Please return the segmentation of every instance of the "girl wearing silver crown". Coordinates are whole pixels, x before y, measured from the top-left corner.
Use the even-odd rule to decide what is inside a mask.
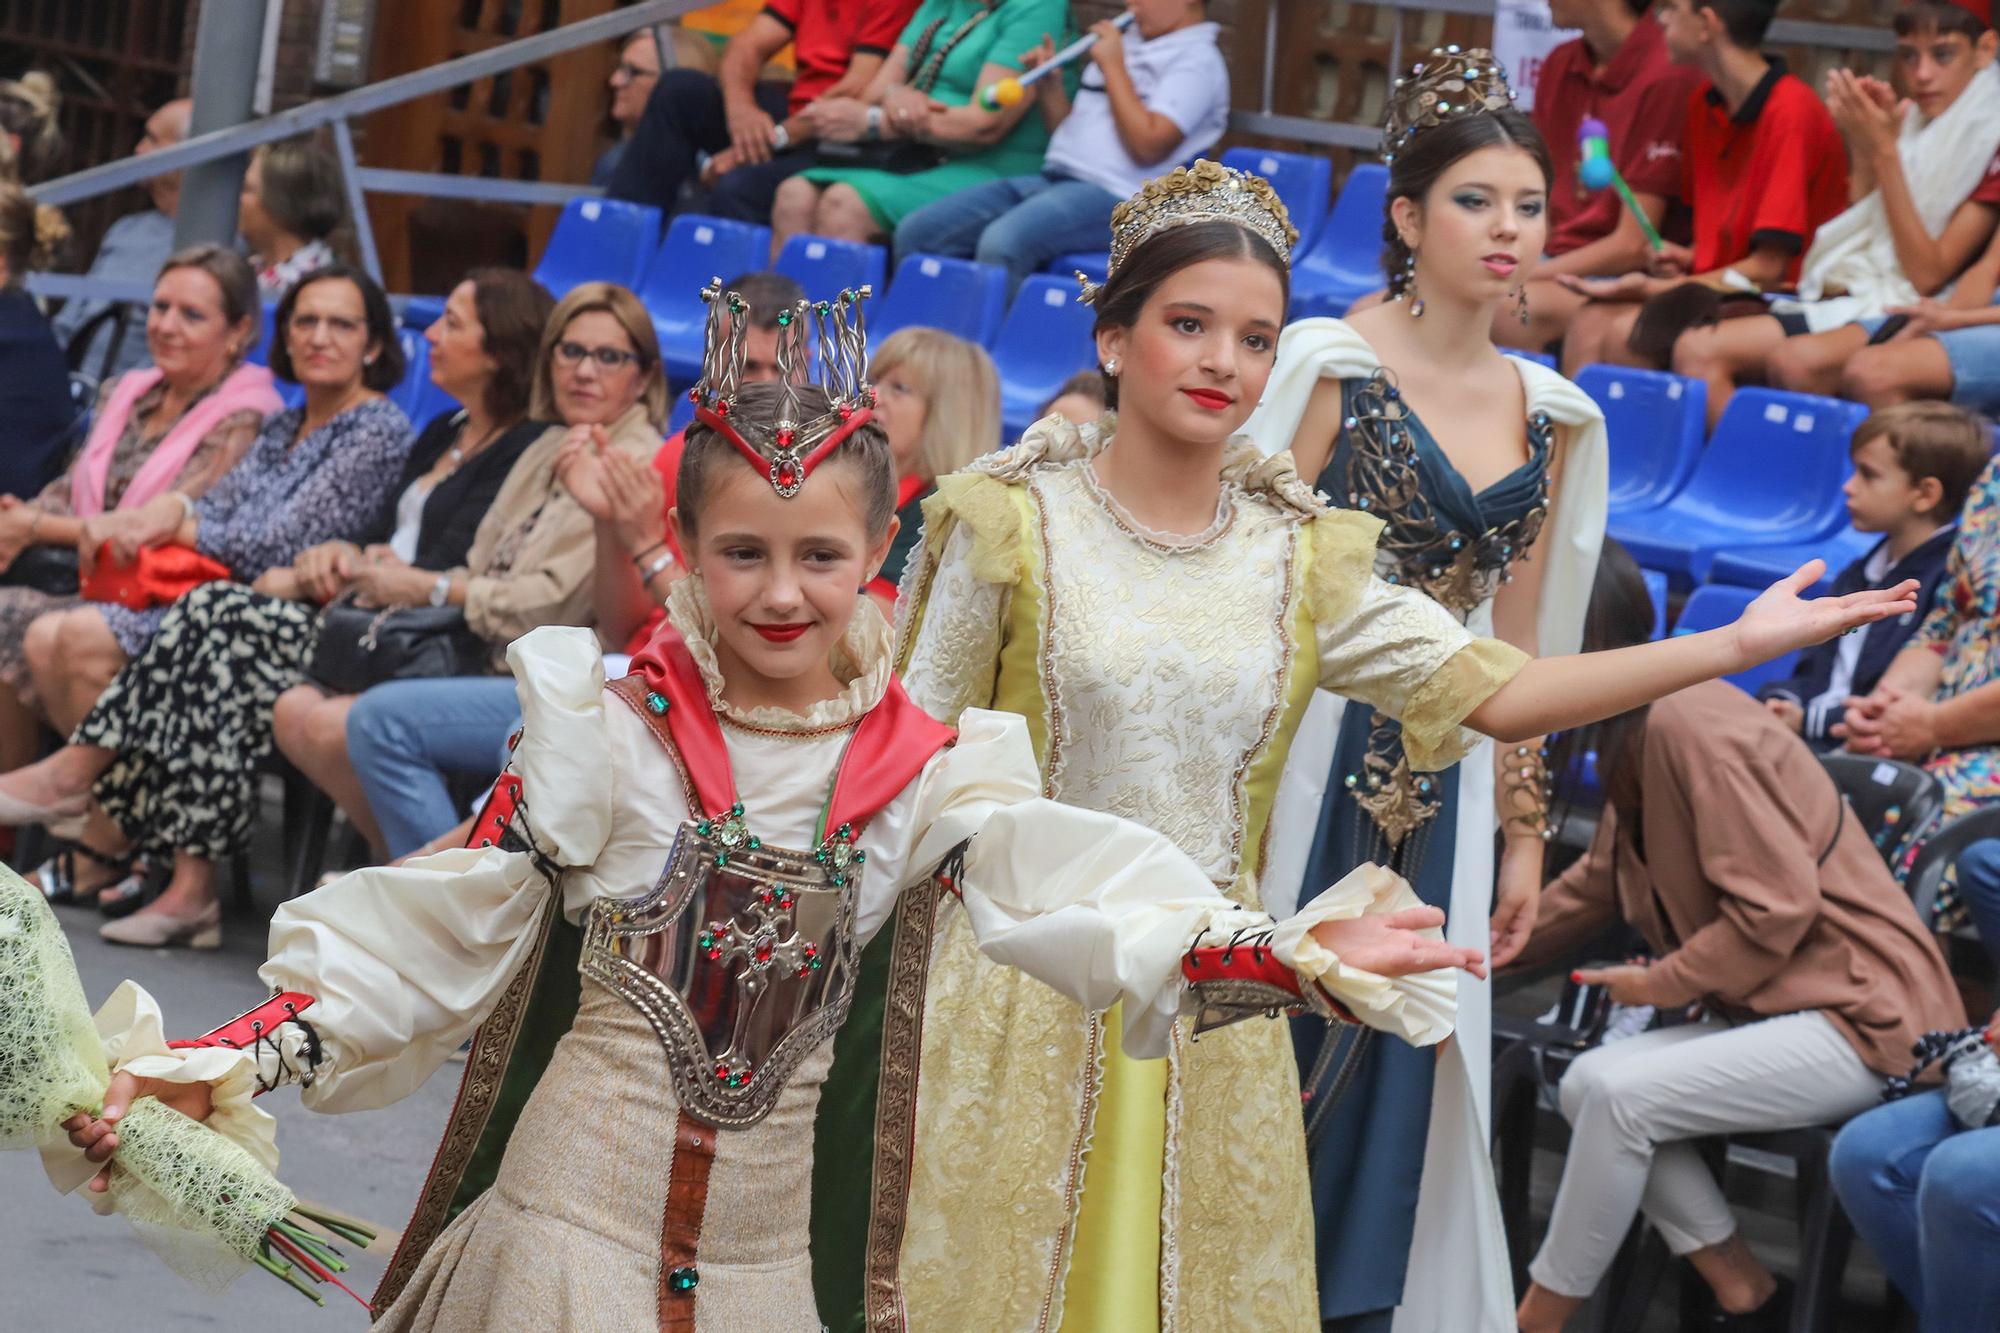
[[[509,649],[526,721],[512,760],[467,847],[357,873],[278,909],[263,975],[278,997],[195,1044],[245,1047],[225,1078],[197,1083],[142,992],[122,991],[129,1030],[106,1040],[122,1056],[102,1114],[73,1120],[71,1153],[51,1170],[73,1188],[114,1157],[119,1117],[135,1096],[155,1095],[269,1154],[273,1121],[248,1103],[252,1093],[294,1081],[317,1110],[376,1108],[412,1092],[475,1030],[460,1096],[418,1207],[373,1304],[383,1329],[640,1329],[804,1333],[869,1286],[871,1323],[894,1325],[893,1280],[929,921],[946,894],[991,958],[1016,961],[1093,1012],[1118,1002],[1128,1050],[1162,1056],[1185,997],[1226,1009],[1225,981],[1289,1000],[1438,1025],[1430,982],[1405,997],[1396,975],[1479,963],[1429,930],[1442,919],[1384,872],[1360,873],[1281,927],[1229,899],[1170,841],[1132,822],[1044,800],[1026,722],[1009,714],[968,709],[947,728],[915,708],[891,673],[888,625],[862,590],[895,536],[893,461],[873,413],[855,297],[786,313],[782,383],[737,387],[746,319],[733,293],[735,341],[712,342],[679,476],[674,531],[694,573],[672,591],[667,624],[622,679],[605,684],[597,641],[584,629],[540,628]],[[810,1235],[819,1090],[855,994],[864,944],[888,941],[880,1113],[828,1155],[874,1163],[876,1184],[822,1203],[859,1209],[851,1251],[816,1275]],[[800,385],[807,322],[819,325],[827,387]]]
[[[1235,902],[1259,910],[1278,782],[1295,729],[1317,687],[1343,693],[1400,720],[1410,765],[1426,773],[1449,766],[1476,740],[1461,724],[1520,743],[1909,606],[1910,589],[1844,601],[1799,602],[1811,569],[1768,591],[1735,626],[1616,653],[1541,659],[1471,630],[1420,590],[1376,575],[1382,520],[1359,510],[1331,510],[1298,479],[1288,455],[1267,458],[1238,433],[1269,383],[1288,294],[1289,223],[1268,183],[1204,162],[1153,181],[1114,213],[1111,274],[1095,299],[1098,348],[1119,414],[1084,430],[1050,417],[1014,447],[941,482],[926,510],[926,548],[903,586],[899,650],[912,697],[937,717],[986,706],[1024,715],[1045,790],[1056,799],[1120,814],[1165,832]],[[970,1309],[981,1327],[1011,1330],[1318,1329],[1320,1320],[1298,1075],[1284,1026],[1248,1021],[1200,1037],[1176,1027],[1165,1064],[1132,1059],[1113,1023],[980,957],[972,916],[947,902],[932,959],[901,1295],[913,1329],[961,1328]],[[1449,973],[1403,982],[1401,1012],[1368,1011],[1368,1024],[1420,1045],[1448,1036]],[[1327,1240],[1335,1246],[1377,1224],[1364,1213]],[[1487,1319],[1506,1320],[1511,1303],[1503,1289]]]
[[[1343,320],[1305,319],[1286,329],[1263,404],[1246,429],[1267,453],[1286,450],[1332,504],[1381,519],[1376,572],[1422,592],[1466,625],[1530,653],[1576,652],[1605,524],[1606,440],[1599,408],[1567,380],[1535,363],[1501,355],[1488,337],[1494,316],[1523,303],[1522,276],[1543,250],[1550,171],[1546,148],[1487,51],[1438,49],[1393,92],[1383,151],[1391,171],[1383,231],[1392,300]],[[1508,1328],[1509,1270],[1487,1155],[1491,987],[1480,981],[1459,988],[1457,1037],[1440,1056],[1313,1023],[1294,1028],[1307,1102],[1323,1315],[1348,1333],[1394,1327],[1407,1333]],[[1426,901],[1448,910],[1450,938],[1491,949],[1497,966],[1519,953],[1533,926],[1542,880],[1547,775],[1540,740],[1476,747],[1461,766],[1431,774],[1409,760],[1402,727],[1378,710],[1343,707],[1321,695],[1301,732],[1280,791],[1266,902],[1278,905],[1337,866],[1377,860],[1407,877]],[[1405,1285],[1411,1253],[1464,1256]],[[1364,1238],[1339,1225],[1359,1210],[1376,1219]]]

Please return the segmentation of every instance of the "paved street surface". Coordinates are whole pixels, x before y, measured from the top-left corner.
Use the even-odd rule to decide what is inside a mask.
[[[367,1321],[361,1307],[332,1287],[323,1311],[268,1274],[252,1270],[221,1296],[211,1296],[176,1277],[139,1243],[123,1218],[95,1216],[81,1199],[57,1196],[32,1153],[0,1153],[0,1333],[96,1333],[115,1330],[155,1333],[200,1329],[298,1333],[364,1329]],[[389,1247],[407,1219],[456,1091],[462,1064],[448,1064],[415,1096],[384,1110],[334,1116],[307,1111],[290,1088],[260,1100],[279,1120],[280,1176],[300,1197],[367,1220],[386,1233],[366,1255],[356,1257],[349,1285],[367,1297],[387,1260]],[[76,908],[58,908],[93,1005],[129,976],[159,1000],[170,1034],[195,1036],[266,998],[254,971],[262,959],[268,904],[260,893],[259,916],[226,921],[226,947],[219,952],[133,950],[104,944],[96,937],[97,914]]]

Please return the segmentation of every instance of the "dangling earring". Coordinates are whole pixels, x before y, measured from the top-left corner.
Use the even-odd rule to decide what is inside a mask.
[[[1415,271],[1416,255],[1412,250],[1406,260],[1403,293],[1409,304],[1411,318],[1421,318],[1425,309],[1424,301],[1419,293]]]
[[[1116,358],[1111,358],[1106,361],[1103,366],[1103,373],[1106,377],[1115,379],[1118,374],[1118,362]]]
[[[1521,284],[1513,291],[1516,313],[1520,324],[1524,327],[1530,325],[1530,314],[1528,300],[1525,291],[1525,284]]]

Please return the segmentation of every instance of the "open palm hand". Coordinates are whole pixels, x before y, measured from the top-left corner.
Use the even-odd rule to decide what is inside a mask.
[[[1484,979],[1487,971],[1480,950],[1460,947],[1421,932],[1443,926],[1445,914],[1437,907],[1420,906],[1387,913],[1368,914],[1344,920],[1324,921],[1310,928],[1312,936],[1347,965],[1382,976],[1401,977],[1442,968],[1460,968]]]
[[[1731,628],[1745,667],[1758,664],[1880,620],[1915,611],[1918,582],[1909,579],[1891,588],[1860,591],[1843,596],[1805,599],[1799,595],[1814,584],[1825,571],[1824,561],[1815,559],[1766,590],[1746,608]]]

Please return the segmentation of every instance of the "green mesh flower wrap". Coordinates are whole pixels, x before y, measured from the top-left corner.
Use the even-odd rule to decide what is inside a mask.
[[[205,1286],[219,1289],[257,1261],[266,1232],[295,1206],[295,1197],[244,1149],[209,1128],[149,1098],[139,1098],[121,1121],[110,1196],[146,1241],[176,1272]],[[67,1141],[61,1122],[80,1111],[100,1111],[111,1073],[69,948],[54,915],[40,893],[0,866],[0,1149],[38,1148]]]

